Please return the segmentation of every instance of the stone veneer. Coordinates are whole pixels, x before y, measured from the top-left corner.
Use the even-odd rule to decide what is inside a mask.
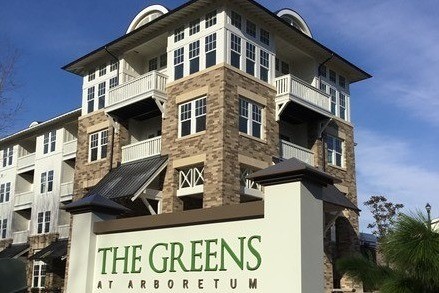
[[[222,65],[199,73],[181,81],[173,83],[167,88],[168,100],[166,107],[166,117],[163,121],[162,132],[162,154],[169,154],[169,161],[164,183],[163,196],[163,212],[167,213],[182,210],[184,205],[176,195],[178,184],[178,171],[172,166],[175,160],[202,154],[205,154],[203,208],[240,203],[240,166],[238,158],[239,153],[270,165],[273,156],[277,154],[278,140],[278,126],[275,120],[275,89],[270,86],[226,65]],[[207,86],[206,94],[193,96],[193,99],[206,95],[206,131],[188,137],[178,138],[178,107],[176,98],[181,95]],[[246,90],[267,100],[267,105],[265,109],[265,137],[263,141],[240,134],[238,129],[239,107],[238,87]]]

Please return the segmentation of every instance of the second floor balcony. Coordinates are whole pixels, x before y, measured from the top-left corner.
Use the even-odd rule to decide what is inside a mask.
[[[15,202],[14,207],[15,210],[19,210],[24,209],[31,208],[33,202],[34,192],[33,190],[29,190],[31,191],[27,191],[15,194]]]
[[[160,154],[161,150],[161,135],[153,138],[141,141],[127,145],[122,148],[122,163],[125,163],[141,159]]]
[[[63,143],[63,158],[66,159],[70,159],[76,157],[77,145],[77,139],[72,139],[74,140],[68,141]]]
[[[166,100],[166,88],[167,76],[157,71],[152,71],[120,85],[114,88],[109,91],[106,103],[106,112],[111,114],[112,113],[123,118],[128,118],[123,114],[130,113],[131,116],[140,111],[146,111],[151,102],[154,104]]]

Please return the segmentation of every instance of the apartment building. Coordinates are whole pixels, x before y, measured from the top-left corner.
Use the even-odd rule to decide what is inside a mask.
[[[35,292],[44,287],[52,290],[61,289],[63,284],[67,243],[69,233],[70,215],[59,208],[72,201],[76,152],[77,120],[80,114],[78,109],[41,123],[33,122],[28,128],[1,139],[0,146],[0,208],[1,233],[0,238],[0,258],[21,258],[26,265],[28,287]],[[55,249],[56,253],[50,253]]]

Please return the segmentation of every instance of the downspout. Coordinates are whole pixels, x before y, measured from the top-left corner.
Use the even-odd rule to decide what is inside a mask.
[[[324,129],[328,126],[332,119],[332,117],[321,130],[319,134],[319,138],[322,144],[322,160],[323,164],[322,165],[323,171],[326,171],[326,165],[325,146],[323,136],[324,136],[323,133]],[[321,63],[319,64],[318,71],[319,88],[320,88],[321,80],[321,68],[334,57],[334,53],[331,53],[331,56],[329,57]]]
[[[113,168],[114,150],[115,131],[115,127],[116,127],[113,122],[112,133],[111,145],[110,162],[110,167],[109,171],[111,171]],[[107,53],[117,62],[117,72],[118,84],[119,82],[119,59],[113,54],[108,50],[107,46],[104,47],[104,48]],[[112,119],[111,117],[110,119]]]

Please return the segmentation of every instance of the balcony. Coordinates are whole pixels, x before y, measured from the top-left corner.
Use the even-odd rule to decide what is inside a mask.
[[[15,244],[26,243],[28,239],[29,231],[26,230],[24,231],[13,232],[12,235],[13,243]]]
[[[19,210],[24,209],[31,208],[33,200],[34,195],[34,191],[27,191],[21,193],[15,194],[15,203],[14,207],[15,210]]]
[[[310,150],[305,148],[286,141],[284,140],[280,140],[280,157],[284,159],[296,158],[312,166],[316,165],[315,164],[314,157],[314,153]]]
[[[59,225],[58,228],[59,239],[64,239],[69,237],[70,229],[70,225],[66,224],[68,225]]]
[[[167,76],[156,71],[151,71],[126,83],[120,85],[114,88],[109,91],[106,103],[106,112],[108,113],[117,111],[116,115],[121,116],[125,116],[123,114],[122,108],[136,104],[131,111],[139,110],[139,107],[145,106],[146,111],[148,107],[141,102],[148,98],[163,100],[166,100],[166,94],[165,90],[166,88]]]
[[[18,156],[17,165],[17,169],[19,173],[29,171],[33,169],[35,164],[35,153],[31,153],[31,154],[26,155],[19,157]]]
[[[60,200],[61,202],[65,201],[72,200],[73,196],[73,182],[64,182],[66,183],[61,183],[60,188]]]
[[[277,91],[276,103],[281,104],[291,100],[292,101],[301,105],[312,109],[322,113],[323,114],[329,116],[331,115],[330,110],[330,96],[324,92],[316,88],[310,84],[292,75],[285,75],[275,79],[275,84]]]
[[[67,142],[64,142],[63,147],[63,158],[66,159],[70,159],[75,157],[76,156],[77,144],[77,139],[72,140]]]
[[[161,136],[153,138],[135,143],[122,147],[122,163],[125,163],[141,159],[160,154],[161,150]]]

